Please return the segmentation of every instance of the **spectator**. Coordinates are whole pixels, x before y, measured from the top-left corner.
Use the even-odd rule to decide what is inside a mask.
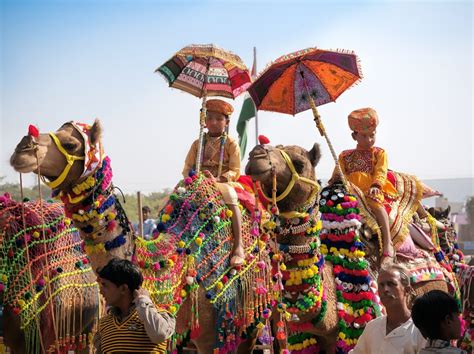
[[[155,307],[147,290],[140,288],[143,278],[138,267],[129,261],[122,259],[111,259],[108,264],[98,271],[98,281],[101,293],[110,308],[107,315],[99,319],[99,328],[94,338],[94,345],[99,353],[109,353],[113,352],[130,353],[140,352],[157,353],[166,353],[167,340],[175,331],[175,318],[165,311]]]
[[[468,354],[464,350],[450,346],[450,340],[458,340],[461,336],[461,321],[459,316],[460,312],[457,302],[452,296],[440,290],[433,290],[415,299],[412,311],[412,318],[414,323],[419,329],[422,334],[428,341],[427,346],[419,352],[422,354],[436,353],[451,354]]]
[[[383,264],[377,280],[380,299],[386,310],[386,314],[374,319],[367,324],[357,344],[349,353],[356,354],[416,354],[425,345],[426,341],[413,323],[408,305],[409,294],[412,290],[407,270],[403,266],[393,263]]]

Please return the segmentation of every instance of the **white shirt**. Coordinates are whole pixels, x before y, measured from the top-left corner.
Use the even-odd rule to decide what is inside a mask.
[[[351,354],[415,354],[425,346],[426,342],[419,330],[415,326],[411,318],[401,325],[393,330],[388,334],[386,334],[386,328],[387,318],[385,315],[374,319],[367,324],[354,349],[349,352]]]

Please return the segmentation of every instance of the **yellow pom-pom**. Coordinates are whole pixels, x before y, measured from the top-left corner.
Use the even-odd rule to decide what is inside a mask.
[[[173,260],[169,259],[168,259],[167,263],[169,267],[173,267],[174,265],[174,264]]]
[[[223,286],[223,283],[219,281],[219,282],[216,283],[216,287],[218,290],[222,290]]]
[[[203,245],[202,244],[202,238],[198,237],[195,239],[195,243],[199,246]]]
[[[259,329],[262,329],[265,325],[261,322],[260,322],[255,326]]]
[[[172,305],[172,306],[169,307],[169,312],[170,310],[171,314],[175,314],[177,310],[177,309],[176,307]]]
[[[108,212],[107,218],[108,220],[112,220],[116,218],[116,214],[112,212],[110,212],[109,214]]]
[[[71,220],[69,218],[65,218],[64,220],[64,224],[66,225],[70,225],[71,224]]]
[[[1,281],[5,283],[6,281],[7,283],[8,278],[4,273],[3,276],[2,274],[0,278],[1,280]]]
[[[182,298],[184,298],[188,295],[187,294],[186,290],[182,289],[184,290],[181,290],[180,294]]]
[[[280,263],[280,269],[284,271],[288,268],[286,266],[283,262],[281,265]]]
[[[179,241],[178,244],[179,249],[180,248],[184,248],[185,244],[185,242],[183,241]]]
[[[227,209],[225,213],[228,218],[229,216],[229,218],[233,216],[233,214],[232,210],[228,209]]]
[[[263,250],[264,249],[266,245],[264,241],[260,240],[258,241],[258,245],[260,249],[261,250]]]
[[[95,201],[94,204],[95,207],[99,207],[100,206],[100,202],[99,201]]]
[[[40,233],[38,231],[34,231],[32,235],[34,239],[35,238],[39,238],[40,237]]]
[[[203,220],[206,218],[206,214],[202,213],[200,213],[199,216],[200,219]]]
[[[24,300],[20,299],[19,298],[18,302],[17,302],[20,307],[20,308],[24,308],[26,304]]]
[[[193,262],[194,260],[194,256],[193,255],[189,255],[187,259],[188,259],[188,262]]]
[[[165,223],[170,219],[170,215],[168,214],[163,214],[161,218],[162,222]]]

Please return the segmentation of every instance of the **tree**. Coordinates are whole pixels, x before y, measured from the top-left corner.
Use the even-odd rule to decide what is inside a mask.
[[[19,183],[13,183],[3,182],[5,178],[4,176],[0,176],[0,196],[4,193],[9,193],[12,199],[19,201],[21,200],[21,189]],[[39,191],[38,186],[32,187],[27,187],[23,186],[23,197],[32,200],[39,199]],[[41,186],[41,194],[42,198],[47,200],[51,198],[51,189],[43,184]]]

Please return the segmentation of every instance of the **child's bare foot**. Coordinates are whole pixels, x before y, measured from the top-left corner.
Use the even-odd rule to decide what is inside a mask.
[[[238,246],[234,249],[230,262],[230,266],[233,267],[240,266],[244,263],[245,259],[245,254],[243,246]]]
[[[381,260],[381,264],[380,265],[382,266],[386,264],[389,264],[394,263],[396,254],[395,251],[391,245],[388,249],[389,250],[384,250]]]

